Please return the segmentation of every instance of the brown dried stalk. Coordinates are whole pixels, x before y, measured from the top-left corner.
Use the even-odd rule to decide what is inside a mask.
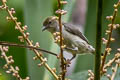
[[[118,1],[118,3],[114,6],[115,8],[112,16],[111,17],[112,22],[111,23],[110,27],[107,41],[105,50],[103,55],[101,67],[101,71],[103,72],[103,68],[105,64],[106,58],[108,53],[108,49],[110,49],[110,46],[112,35],[114,25],[115,19],[117,15],[118,10],[117,9],[120,3],[120,1]]]
[[[8,8],[8,7],[6,3],[7,1],[6,0],[2,0],[2,3],[5,9],[8,13],[11,19],[16,25],[16,29],[18,29],[22,35],[23,37],[26,41],[29,46],[35,46],[31,43],[33,42],[28,38],[28,35],[24,33],[24,31],[21,27],[19,23],[19,21],[18,23],[16,19]],[[44,62],[44,64],[43,64],[47,69],[56,79],[57,80],[59,80],[59,78],[55,72],[54,72],[44,60],[44,58],[41,54],[40,56],[41,52],[39,52],[35,49],[33,49],[33,50],[37,57],[41,62]]]
[[[119,51],[116,55],[115,53],[115,61],[114,62],[116,63],[115,67],[112,67],[112,72],[113,72],[110,78],[110,80],[114,80],[115,77],[119,66],[120,64],[120,54]]]
[[[88,80],[94,80],[94,72],[93,74],[92,70],[88,70],[88,76],[89,76]]]
[[[35,49],[39,51],[45,52],[52,55],[57,56],[59,56],[55,53],[51,52],[50,51],[39,48],[32,46],[28,46],[21,44],[12,43],[3,41],[0,41],[0,45],[9,46],[13,46],[20,47],[24,48]]]
[[[107,69],[105,68],[112,66],[113,63],[119,58],[120,58],[120,53],[116,53],[114,58],[112,60],[108,60],[110,61],[106,64],[105,64],[103,69]]]
[[[115,76],[117,72],[117,70],[119,66],[119,64],[115,64],[117,65],[114,67],[114,70],[111,76],[110,80],[114,80]]]
[[[64,56],[63,56],[63,48],[62,47],[63,47],[63,40],[62,40],[62,21],[61,21],[61,16],[66,13],[64,12],[64,10],[61,10],[61,4],[64,3],[64,1],[61,2],[61,0],[58,0],[58,10],[55,12],[58,13],[59,16],[58,17],[59,17],[58,22],[59,22],[59,29],[60,29],[60,58],[61,58],[61,68],[62,68],[62,80],[65,80],[65,73],[66,73],[66,65],[64,61]],[[65,1],[66,2],[66,1]]]
[[[20,75],[19,74],[19,69],[16,65],[15,69],[12,64],[14,63],[14,61],[12,57],[12,56],[7,57],[6,52],[8,51],[8,47],[4,47],[0,45],[1,57],[5,59],[6,63],[4,66],[5,69],[9,69],[5,72],[9,74],[12,73],[13,76],[15,77],[19,80],[30,80],[29,76],[28,78],[27,76],[26,79],[22,79]]]

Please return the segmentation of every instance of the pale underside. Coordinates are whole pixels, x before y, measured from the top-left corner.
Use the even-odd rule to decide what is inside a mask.
[[[68,52],[73,54],[73,55],[77,54],[90,53],[94,53],[95,49],[90,45],[87,39],[80,31],[78,27],[74,27],[74,26],[69,24],[69,25],[66,24],[68,23],[63,23],[63,25],[62,29],[63,27],[62,31],[63,35],[62,35],[64,39],[63,42],[66,46],[67,47],[63,50],[66,50]],[[68,26],[71,26],[71,27],[68,28]]]

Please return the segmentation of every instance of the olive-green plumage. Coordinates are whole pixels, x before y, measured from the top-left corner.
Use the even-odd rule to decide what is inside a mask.
[[[95,50],[89,43],[86,37],[80,32],[80,28],[76,26],[69,23],[63,23],[62,21],[62,35],[64,39],[63,42],[66,46],[66,47],[67,48],[63,49],[69,53],[73,54],[73,58],[72,56],[71,61],[76,55],[77,54],[92,53],[96,52],[95,51]],[[43,24],[43,31],[46,30],[47,30],[53,34],[53,33],[58,32],[59,32],[59,27],[58,18],[55,16],[51,16],[46,19],[45,20]]]

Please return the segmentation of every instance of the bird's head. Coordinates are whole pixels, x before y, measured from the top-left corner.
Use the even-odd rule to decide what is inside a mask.
[[[51,16],[47,18],[46,18],[44,22],[43,21],[43,26],[42,31],[48,30],[49,31],[52,33],[56,32],[58,27],[58,17],[56,16]]]

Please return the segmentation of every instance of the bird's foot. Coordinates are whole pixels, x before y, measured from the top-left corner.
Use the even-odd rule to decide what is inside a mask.
[[[69,59],[68,59],[65,61],[69,64],[71,64],[71,60]]]
[[[70,59],[65,60],[67,59],[65,59],[64,64],[64,66],[69,67],[70,67],[71,62]],[[61,65],[60,65],[61,67],[63,66]]]
[[[74,56],[70,59],[67,59],[66,62],[67,67],[70,67],[71,62],[76,56],[77,55],[72,55]]]

